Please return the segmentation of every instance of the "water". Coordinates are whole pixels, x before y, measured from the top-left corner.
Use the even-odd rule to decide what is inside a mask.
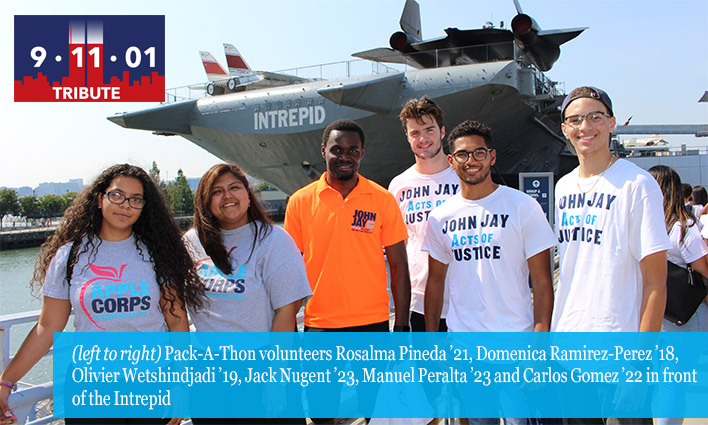
[[[34,267],[40,248],[28,248],[15,250],[0,251],[0,315],[40,310],[42,306],[42,300],[33,296],[29,284],[34,271]],[[33,384],[43,383],[52,380],[51,356],[41,360],[21,381]],[[10,350],[12,356],[16,352],[27,334],[35,324],[29,323],[11,327],[11,335]]]

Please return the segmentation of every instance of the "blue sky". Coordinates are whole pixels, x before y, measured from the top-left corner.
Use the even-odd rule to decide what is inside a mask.
[[[188,177],[197,177],[219,159],[183,138],[153,136],[148,132],[123,129],[105,119],[114,113],[154,107],[152,103],[13,103],[13,15],[22,14],[100,15],[105,14],[164,14],[166,18],[166,85],[171,88],[205,81],[198,50],[209,50],[223,64],[223,41],[235,44],[251,67],[260,70],[277,70],[347,60],[353,52],[387,46],[389,36],[396,31],[404,0],[300,0],[270,0],[267,7],[261,1],[125,1],[117,2],[32,0],[2,6],[0,25],[4,49],[0,89],[4,128],[1,144],[0,186],[34,186],[43,181],[66,181],[71,178],[83,178],[86,183],[111,164],[127,161],[148,168],[154,159],[166,177],[173,178],[180,167]],[[708,123],[708,104],[696,102],[708,87],[708,2],[704,0],[669,1],[649,0],[520,0],[524,12],[534,17],[542,29],[589,27],[583,34],[561,47],[561,57],[547,75],[553,80],[565,82],[566,90],[585,84],[600,86],[611,95],[620,124],[633,114],[632,124],[659,124]],[[515,13],[512,0],[420,0],[424,38],[442,37],[446,27],[478,28],[487,21],[509,25]],[[708,138],[681,137],[668,140],[708,145]]]

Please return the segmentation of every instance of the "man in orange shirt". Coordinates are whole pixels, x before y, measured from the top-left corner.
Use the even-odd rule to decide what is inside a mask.
[[[359,165],[364,155],[364,132],[358,124],[350,120],[336,120],[325,129],[321,146],[322,155],[326,162],[327,170],[320,179],[300,189],[291,196],[286,210],[285,227],[303,254],[313,295],[305,309],[305,330],[310,331],[389,331],[389,301],[384,250],[389,263],[391,287],[395,308],[394,331],[409,331],[410,286],[405,245],[407,232],[395,199],[386,189],[358,174]]]

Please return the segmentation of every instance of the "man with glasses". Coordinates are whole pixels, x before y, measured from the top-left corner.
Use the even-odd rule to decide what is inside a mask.
[[[445,282],[449,282],[450,307],[447,318],[448,329],[452,332],[544,332],[549,330],[553,297],[550,263],[550,249],[555,243],[553,233],[539,204],[529,196],[517,190],[494,183],[491,178],[491,168],[497,160],[490,128],[478,122],[468,120],[455,127],[448,137],[449,151],[448,162],[461,181],[460,192],[431,212],[422,249],[429,253],[429,272],[424,301],[427,331],[436,331],[442,307]],[[470,424],[499,424],[499,419],[471,419]],[[526,424],[526,419],[506,418],[505,424]],[[518,400],[524,395],[519,392],[511,399]],[[529,288],[529,275],[533,284]]]
[[[580,165],[558,181],[555,192],[556,228],[560,259],[560,271],[552,322],[552,331],[602,332],[613,331],[660,331],[665,307],[666,291],[666,250],[671,247],[664,222],[662,193],[656,181],[646,172],[628,161],[616,158],[610,151],[610,140],[615,124],[611,100],[605,92],[594,87],[578,87],[566,97],[561,106],[562,129],[571,149],[577,153]],[[652,424],[652,419],[582,419],[564,419],[564,423],[601,424]],[[608,396],[622,406],[623,394]]]
[[[411,283],[411,327],[414,332],[425,332],[423,301],[428,272],[428,255],[420,249],[425,235],[425,230],[430,212],[459,191],[460,182],[454,171],[450,167],[442,147],[442,140],[445,136],[445,128],[443,124],[443,110],[430,98],[425,96],[420,99],[411,99],[405,104],[400,113],[400,119],[408,141],[415,158],[415,164],[391,181],[389,189],[397,201],[405,222],[409,238],[406,246]],[[439,331],[444,332],[448,329],[445,320],[448,308],[448,298],[446,290],[443,302],[441,318],[439,324]]]
[[[561,128],[570,146],[577,153],[580,166],[558,181],[555,192],[556,226],[560,257],[560,272],[552,323],[552,331],[661,331],[666,292],[666,251],[670,246],[664,222],[661,190],[655,180],[646,172],[628,161],[616,158],[610,151],[610,138],[615,126],[611,100],[605,92],[593,87],[581,87],[572,91],[564,100],[561,111],[563,121]]]

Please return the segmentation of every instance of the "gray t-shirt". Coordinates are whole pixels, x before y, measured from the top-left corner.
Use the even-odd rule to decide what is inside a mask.
[[[222,241],[227,251],[234,271],[227,277],[215,266],[204,250],[194,229],[190,229],[183,238],[197,267],[200,278],[205,287],[208,302],[203,311],[189,311],[197,331],[204,332],[267,332],[271,330],[275,310],[300,299],[307,298],[312,294],[308,281],[303,258],[289,234],[278,226],[273,226],[271,231],[263,240],[257,241],[251,256],[254,232],[253,225],[249,224],[234,230],[222,230]]]
[[[48,269],[42,290],[44,296],[59,299],[69,299],[75,314],[74,323],[77,332],[99,332],[103,331],[120,332],[159,332],[168,330],[164,317],[159,305],[160,291],[147,247],[141,243],[136,246],[136,239],[132,236],[122,241],[107,241],[94,238],[94,245],[85,254],[81,248],[76,250],[78,257],[72,273],[70,285],[66,284],[66,270],[71,244],[67,244],[58,249]],[[89,239],[84,238],[82,245]]]

